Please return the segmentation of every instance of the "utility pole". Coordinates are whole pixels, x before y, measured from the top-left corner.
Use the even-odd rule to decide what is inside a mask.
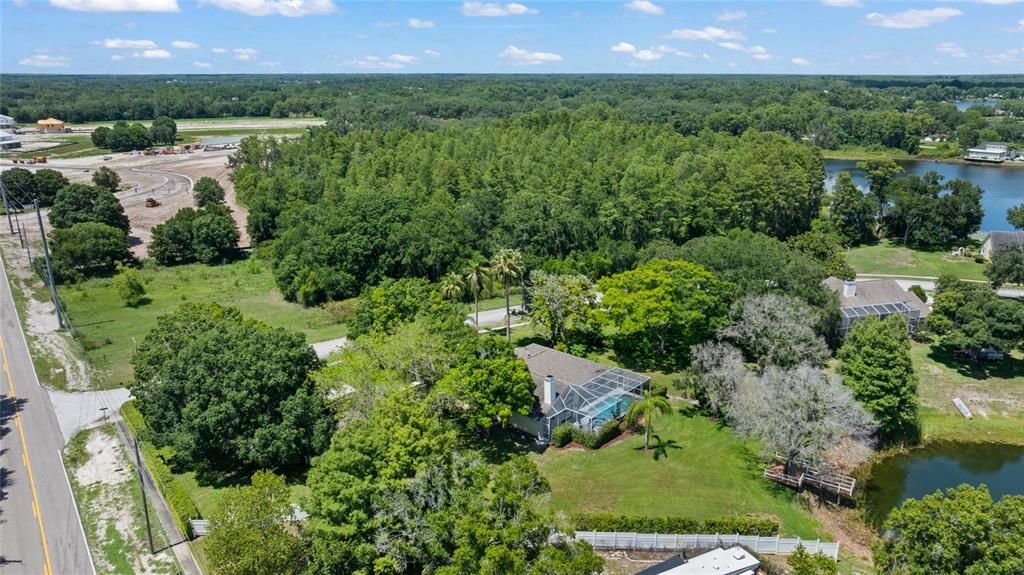
[[[155,554],[155,550],[152,533],[148,509],[147,497],[144,484],[142,462],[139,450],[139,444],[138,439],[133,438],[138,474],[146,524],[149,546],[151,554]]]
[[[6,186],[0,180],[0,197],[2,197],[3,206],[8,222],[11,234],[14,234],[15,232],[11,217],[11,208],[9,203],[7,199],[7,195]]]
[[[59,326],[62,330],[65,327],[64,320],[55,285],[48,245],[39,207],[38,199],[33,200],[41,235],[49,287],[57,315]]]

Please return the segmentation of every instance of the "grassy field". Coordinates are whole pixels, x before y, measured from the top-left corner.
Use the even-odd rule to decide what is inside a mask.
[[[184,302],[212,301],[239,308],[245,316],[262,320],[272,325],[302,332],[310,343],[345,336],[346,328],[320,308],[307,308],[284,301],[275,287],[271,272],[265,264],[255,260],[246,260],[220,266],[188,265],[168,268],[148,267],[142,269],[147,295],[146,303],[136,308],[127,308],[122,305],[109,278],[94,279],[62,289],[62,296],[70,318],[80,333],[86,356],[97,373],[96,387],[125,386],[131,379],[130,359],[136,344],[141,341],[155,324],[158,316],[171,312]]]
[[[184,144],[201,143],[203,138],[209,137],[230,136],[273,135],[283,136],[287,135],[291,136],[304,134],[307,130],[303,127],[284,127],[280,128],[224,128],[198,129],[178,132],[176,141],[179,145]]]
[[[50,159],[64,159],[104,153],[107,151],[96,148],[92,143],[89,135],[63,135],[55,136],[52,140],[61,142],[59,145],[41,150],[13,152],[6,152],[0,155],[1,157],[21,158],[25,159],[40,156],[45,156]]]
[[[770,515],[780,520],[785,534],[813,538],[819,536],[820,527],[801,506],[794,492],[771,484],[762,478],[764,467],[757,456],[754,445],[737,439],[730,430],[707,418],[688,408],[657,421],[655,429],[658,440],[651,443],[662,446],[646,453],[642,450],[643,436],[633,436],[622,442],[596,451],[574,451],[551,449],[536,457],[536,462],[551,485],[551,507],[568,512],[607,512],[637,515],[678,515],[700,520],[724,515],[753,513]]]
[[[949,440],[954,441],[986,441],[1024,445],[1024,354],[1017,352],[1000,363],[987,365],[965,364],[954,362],[951,357],[926,345],[914,343],[911,352],[919,378],[919,395],[921,399],[923,429],[925,441]],[[956,396],[964,400],[975,415],[970,421],[962,417],[951,402]]]
[[[848,251],[847,260],[857,273],[939,277],[945,274],[952,274],[961,279],[985,280],[984,271],[986,265],[977,263],[972,258],[952,256],[948,250],[927,251],[910,249],[886,240],[875,245],[858,247]]]
[[[856,146],[844,146],[838,149],[821,149],[821,154],[824,159],[844,160],[852,160],[856,161],[869,160],[889,160],[912,159],[915,157],[902,150],[896,149],[888,149],[867,148]]]

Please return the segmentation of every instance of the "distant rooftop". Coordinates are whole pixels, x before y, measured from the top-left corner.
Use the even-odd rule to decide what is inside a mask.
[[[867,280],[855,280],[855,293],[851,295],[844,295],[845,280],[835,277],[830,277],[825,280],[825,284],[838,294],[841,308],[845,310],[849,308],[860,308],[864,310],[869,310],[873,307],[895,306],[903,308],[900,303],[919,311],[922,318],[927,316],[930,311],[927,305],[919,299],[916,295],[905,290],[894,280],[889,279]]]
[[[990,233],[989,237],[992,253],[1002,248],[1008,246],[1024,247],[1024,231],[998,231]]]

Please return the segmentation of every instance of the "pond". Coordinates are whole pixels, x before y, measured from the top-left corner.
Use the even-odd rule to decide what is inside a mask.
[[[1004,495],[1024,495],[1024,447],[992,444],[937,443],[891,457],[876,465],[865,489],[868,520],[878,528],[891,510],[910,497],[918,499],[937,490],[944,490],[965,483],[973,485],[986,484],[996,501]]]
[[[978,106],[991,107],[995,107],[999,101],[995,100],[981,100],[979,101],[971,100],[965,101],[956,101],[954,104],[957,110],[962,112],[972,107]]]
[[[898,161],[908,174],[921,175],[929,171],[936,171],[948,179],[965,179],[981,187],[984,191],[982,202],[984,215],[981,231],[1009,231],[1014,229],[1005,218],[1008,209],[1024,202],[1024,168],[986,165],[935,162],[922,160]],[[857,161],[843,160],[825,160],[826,189],[831,190],[838,172],[850,171],[855,183],[863,190],[867,192],[868,184],[864,172],[856,168]]]

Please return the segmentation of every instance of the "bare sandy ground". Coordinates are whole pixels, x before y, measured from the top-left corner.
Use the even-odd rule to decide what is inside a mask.
[[[124,206],[130,222],[134,254],[144,258],[154,226],[167,220],[182,208],[194,205],[192,190],[195,181],[204,176],[214,178],[225,188],[226,203],[230,207],[241,234],[240,246],[249,246],[249,238],[245,230],[247,211],[238,205],[227,162],[232,150],[149,156],[126,154],[111,154],[108,161],[102,156],[96,156],[52,161],[44,165],[16,166],[9,160],[0,160],[0,169],[23,167],[32,171],[47,168],[61,171],[71,182],[90,183],[94,170],[105,165],[118,173],[122,181],[122,190],[117,195]],[[34,220],[29,218],[27,228],[31,234],[38,235],[38,230]],[[160,206],[149,208],[144,206],[148,197],[159,201]]]

